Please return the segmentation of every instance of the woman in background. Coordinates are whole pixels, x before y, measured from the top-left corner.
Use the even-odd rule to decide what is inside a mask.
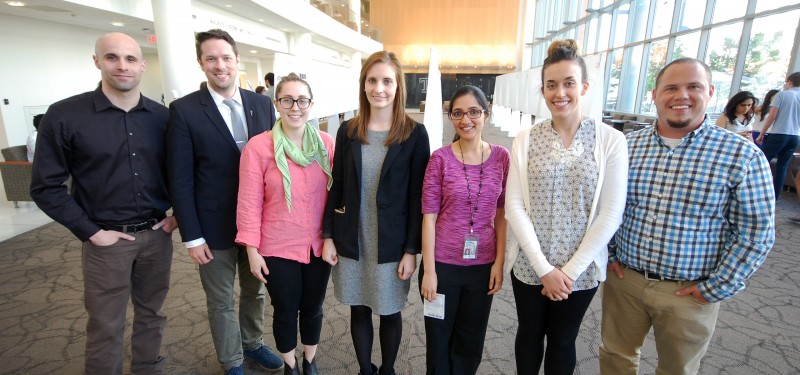
[[[513,269],[511,276],[519,324],[515,344],[517,374],[538,374],[543,360],[545,374],[573,374],[576,362],[575,340],[585,313],[601,282],[605,280],[608,260],[607,245],[621,223],[626,200],[628,162],[627,144],[622,133],[593,118],[581,115],[581,100],[589,88],[586,65],[577,52],[577,43],[573,40],[562,40],[551,43],[542,68],[542,95],[553,117],[520,132],[513,142],[510,168],[506,193],[506,218],[519,246],[511,241],[505,266]],[[654,131],[650,128],[641,131]]]
[[[402,336],[402,320],[401,311],[406,304],[412,275],[416,267],[416,255],[421,251],[421,199],[423,178],[430,153],[428,136],[424,126],[412,120],[405,112],[406,95],[405,78],[399,61],[392,52],[381,51],[371,55],[364,64],[360,73],[359,114],[339,128],[336,138],[336,153],[333,169],[333,184],[327,201],[323,227],[324,246],[323,259],[332,265],[335,295],[339,302],[351,306],[351,333],[361,375],[392,375]],[[379,339],[382,357],[380,369],[371,363],[373,336],[372,313],[380,315]]]
[[[318,374],[315,356],[321,333],[323,314],[322,305],[325,298],[331,266],[322,260],[322,219],[324,206],[332,180],[331,167],[334,155],[334,142],[332,136],[317,130],[307,122],[313,96],[309,84],[293,73],[282,78],[276,89],[277,98],[273,102],[281,115],[271,131],[254,137],[248,142],[241,157],[239,193],[237,211],[237,232],[236,242],[246,246],[251,273],[265,284],[273,307],[273,333],[277,348],[284,360],[284,375],[300,375],[294,351],[297,345],[298,315],[301,341],[304,346],[302,368],[305,375]]]
[[[425,176],[422,203],[423,220],[422,237],[423,265],[419,273],[420,294],[429,302],[437,300],[437,293],[444,296],[444,318],[425,317],[427,374],[458,375],[476,374],[481,361],[493,295],[501,289],[507,232],[507,224],[504,215],[505,185],[508,172],[509,154],[505,148],[482,141],[482,131],[489,118],[489,104],[483,92],[475,86],[464,86],[455,91],[450,101],[449,117],[456,134],[454,142],[435,151],[431,156]]]
[[[716,120],[716,125],[736,133],[748,139],[752,140],[752,136],[754,119],[754,114],[753,109],[757,101],[754,95],[748,91],[740,91],[731,98],[726,105],[723,114]]]
[[[757,138],[762,130],[764,125],[769,117],[770,110],[772,101],[775,95],[781,91],[774,89],[767,92],[761,105],[755,107],[755,121],[753,125],[753,139]],[[760,148],[760,144],[758,144]]]

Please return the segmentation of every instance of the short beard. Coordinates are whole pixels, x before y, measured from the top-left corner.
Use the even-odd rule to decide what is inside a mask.
[[[682,129],[688,127],[692,122],[692,120],[688,120],[680,122],[674,121],[669,119],[665,122],[672,128],[678,129]]]

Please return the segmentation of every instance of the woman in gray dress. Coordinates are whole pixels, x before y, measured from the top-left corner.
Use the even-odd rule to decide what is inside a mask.
[[[421,201],[422,183],[430,152],[428,136],[424,126],[412,120],[405,112],[406,92],[404,75],[399,61],[392,52],[380,51],[370,56],[362,68],[360,76],[359,115],[341,126],[337,134],[333,170],[333,183],[328,196],[323,223],[323,260],[333,265],[334,294],[340,302],[351,306],[351,332],[361,374],[378,374],[378,369],[371,361],[373,336],[372,313],[380,315],[379,333],[382,357],[380,375],[395,375],[394,366],[402,335],[402,321],[401,312],[407,301],[411,277],[417,265],[416,255],[421,250]]]

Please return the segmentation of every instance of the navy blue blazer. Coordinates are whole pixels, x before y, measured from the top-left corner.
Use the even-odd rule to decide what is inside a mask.
[[[430,154],[430,146],[427,131],[422,124],[417,123],[409,138],[404,142],[390,145],[382,166],[376,198],[378,213],[378,263],[386,263],[399,261],[405,253],[417,254],[421,253],[421,235],[422,223],[421,200],[423,180]],[[347,133],[347,122],[339,128],[337,135],[332,173],[333,181],[328,197],[323,220],[323,238],[332,238],[337,249],[337,255],[359,260],[359,244],[358,235],[361,194],[361,141],[356,137],[349,137]]]
[[[235,247],[237,195],[238,197],[240,152],[231,133],[208,90],[202,89],[172,102],[169,107],[170,113],[167,135],[167,166],[172,204],[183,241],[190,241],[203,237],[210,248],[217,250]],[[250,91],[240,89],[248,130],[248,136],[251,138],[272,128],[276,120],[273,104],[268,98]]]

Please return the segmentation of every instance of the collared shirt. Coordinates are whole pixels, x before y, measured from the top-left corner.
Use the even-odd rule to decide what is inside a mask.
[[[776,95],[771,105],[773,107],[778,108],[778,114],[769,132],[771,134],[777,134],[796,135],[800,136],[800,87],[795,87],[780,92]]]
[[[327,186],[328,177],[317,161],[304,167],[294,162],[288,155],[286,156],[291,182],[292,210],[289,210],[284,192],[283,176],[276,163],[273,135],[271,131],[253,137],[243,151],[240,167],[240,179],[237,209],[237,231],[236,242],[246,246],[256,247],[261,255],[267,257],[278,257],[306,264],[310,262],[311,249],[315,257],[321,257],[323,241],[322,236],[322,220],[328,194]],[[318,132],[327,152],[330,165],[333,165],[335,143],[333,137],[324,132]]]
[[[229,130],[234,137],[232,122],[231,118],[232,110],[223,102],[226,98],[207,86],[207,88]],[[235,107],[244,125],[245,134],[248,135],[247,122],[242,101],[240,92],[237,87],[231,99],[235,102]]]
[[[657,132],[658,125],[628,134],[630,160],[627,203],[622,224],[615,237],[616,245],[609,249],[610,261],[619,261],[633,268],[653,272],[670,279],[690,280],[707,279],[697,284],[705,299],[715,302],[729,298],[745,287],[744,283],[764,261],[774,242],[774,195],[769,165],[757,147],[736,134],[710,124],[707,118],[700,127],[686,135],[675,148],[668,147]]]
[[[94,91],[74,96],[51,105],[40,123],[31,187],[31,197],[46,214],[72,231],[80,240],[85,241],[101,229],[96,223],[113,224],[135,224],[163,215],[170,206],[168,195],[165,159],[168,112],[167,108],[141,95],[138,105],[127,112],[114,106],[99,88]],[[72,175],[72,191],[70,196],[63,183]]]

